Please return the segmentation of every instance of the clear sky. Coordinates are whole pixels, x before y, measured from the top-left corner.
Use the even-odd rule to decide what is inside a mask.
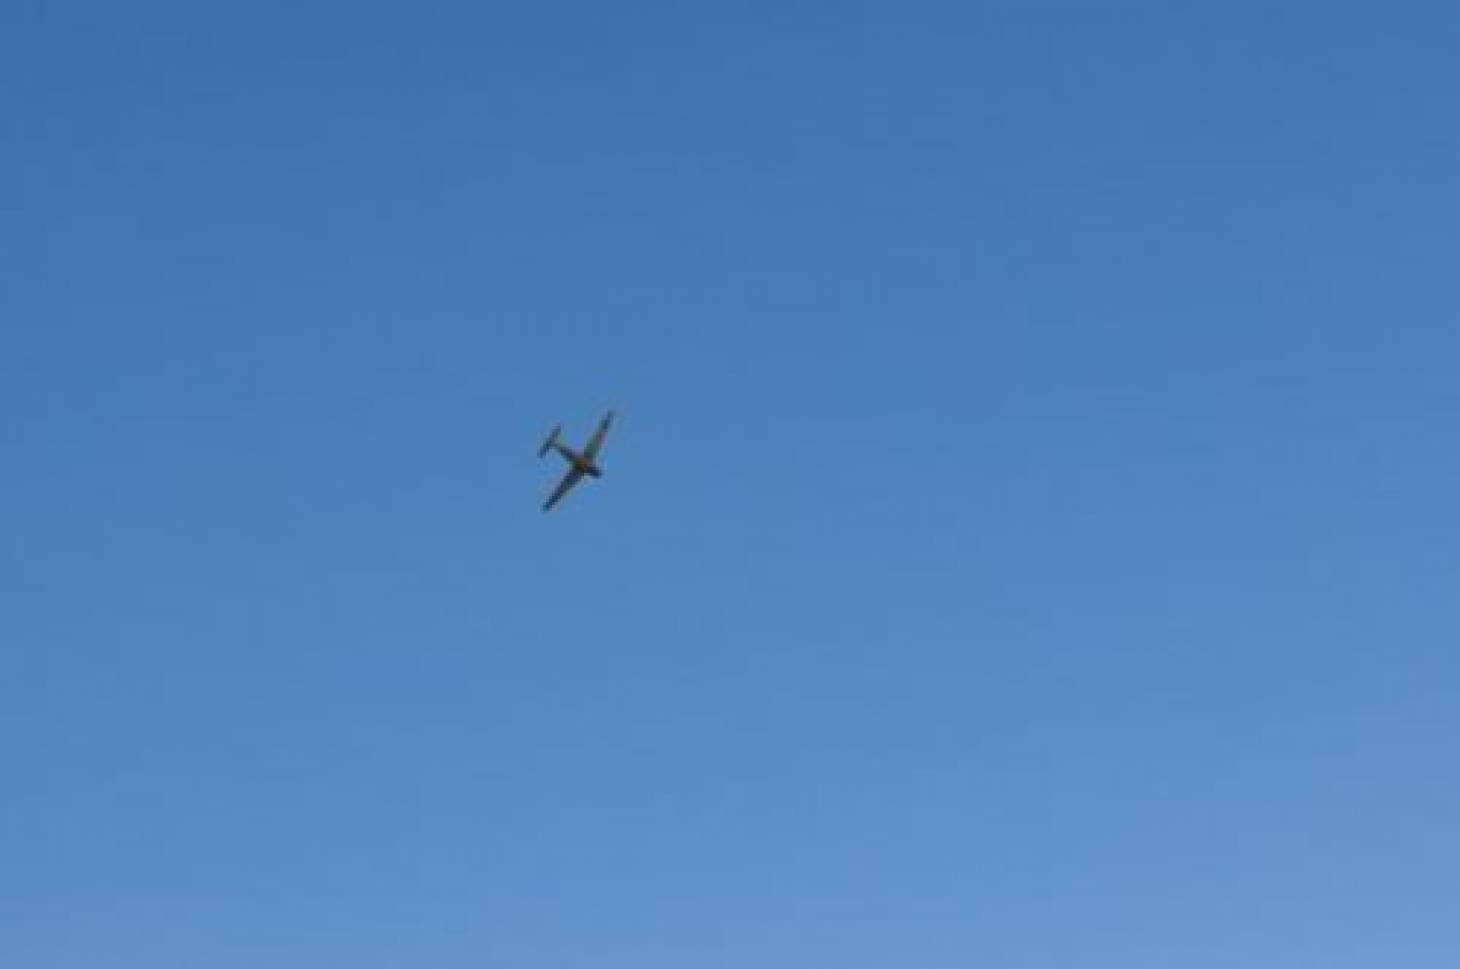
[[[1460,234],[1460,8],[1445,2],[1022,2],[10,3],[0,17],[0,964],[17,969],[413,967],[1111,967],[1447,967],[1460,964],[1460,518]],[[533,455],[554,422],[580,441],[607,405],[620,410],[605,469],[548,517],[538,509],[560,468]]]

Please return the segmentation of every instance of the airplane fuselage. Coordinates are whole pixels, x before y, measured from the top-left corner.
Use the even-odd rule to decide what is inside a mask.
[[[582,454],[562,444],[557,444],[556,449],[565,460],[576,470],[590,477],[601,478],[603,473],[601,468],[593,461]]]

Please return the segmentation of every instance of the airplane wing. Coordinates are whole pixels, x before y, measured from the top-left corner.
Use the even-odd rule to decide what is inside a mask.
[[[584,476],[584,472],[575,467],[570,467],[544,505],[542,511],[550,511]]]
[[[614,418],[614,413],[611,409],[604,417],[584,450],[584,456],[590,461],[594,460],[601,449]]]

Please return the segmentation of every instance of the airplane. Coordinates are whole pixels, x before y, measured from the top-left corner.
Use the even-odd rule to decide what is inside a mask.
[[[555,426],[539,450],[539,458],[543,457],[551,450],[555,450],[569,463],[569,468],[543,506],[543,512],[551,510],[569,491],[585,477],[600,478],[603,472],[596,460],[614,418],[614,411],[609,409],[581,453],[562,443],[560,439],[562,425]]]

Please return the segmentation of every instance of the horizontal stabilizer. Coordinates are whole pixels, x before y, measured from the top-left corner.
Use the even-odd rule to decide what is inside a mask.
[[[542,445],[539,451],[539,458],[545,456],[552,447],[558,443],[562,427],[558,424],[552,431]]]

